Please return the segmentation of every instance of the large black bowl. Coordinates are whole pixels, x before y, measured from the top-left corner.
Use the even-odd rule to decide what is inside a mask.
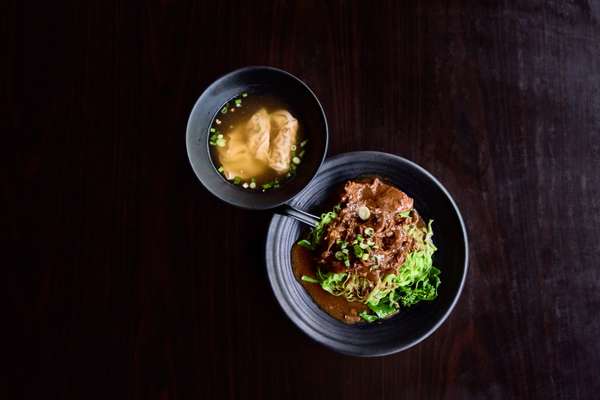
[[[328,142],[328,130],[325,113],[316,96],[304,82],[289,73],[275,68],[260,66],[243,68],[227,74],[213,82],[198,99],[190,114],[187,126],[186,141],[188,156],[194,171],[198,178],[209,191],[222,200],[239,207],[250,209],[269,209],[285,203],[303,189],[311,180],[318,170],[326,154]],[[253,94],[266,94],[278,98],[292,108],[303,128],[304,136],[308,141],[306,153],[296,175],[277,189],[270,190],[265,193],[245,190],[228,182],[216,169],[211,160],[208,140],[210,126],[216,114],[224,104],[242,92]]]
[[[304,332],[316,341],[341,353],[360,356],[380,356],[402,351],[420,342],[433,333],[447,318],[459,298],[466,276],[468,264],[468,246],[466,230],[458,208],[448,192],[431,174],[416,164],[400,157],[380,152],[357,152],[338,155],[325,161],[320,171],[312,182],[290,202],[291,206],[318,214],[324,211],[321,207],[345,181],[363,176],[380,176],[405,192],[415,200],[415,207],[425,219],[433,219],[434,241],[438,249],[434,256],[434,263],[441,271],[441,284],[438,298],[431,302],[423,302],[407,310],[402,310],[397,316],[379,323],[359,325],[347,325],[331,317],[317,306],[293,275],[291,260],[291,248],[306,228],[292,218],[276,215],[271,221],[266,241],[266,260],[268,275],[274,294],[287,316]]]

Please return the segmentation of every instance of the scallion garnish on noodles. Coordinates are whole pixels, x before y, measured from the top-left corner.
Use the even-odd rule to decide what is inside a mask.
[[[432,220],[424,227],[418,227],[416,222],[402,226],[406,234],[414,240],[414,250],[407,254],[403,262],[392,272],[380,278],[366,296],[360,292],[368,283],[365,278],[356,274],[351,270],[341,273],[317,271],[316,277],[301,277],[304,281],[318,284],[326,291],[336,296],[344,296],[348,302],[358,301],[368,306],[370,311],[364,311],[359,314],[364,321],[371,322],[388,317],[398,312],[401,306],[409,307],[422,301],[431,301],[437,297],[437,290],[440,284],[440,270],[433,265],[433,254],[437,250],[432,241],[433,232],[432,227]],[[368,262],[371,253],[378,248],[372,238],[375,234],[374,228],[368,227],[363,230],[364,235],[357,234],[351,244],[341,239],[335,242],[334,258],[343,262],[348,267],[352,258]],[[296,243],[311,250],[317,250],[324,236],[327,227],[338,215],[340,208],[339,204],[332,211],[322,214],[319,223],[311,231],[307,238]],[[398,214],[407,219],[413,210],[408,210]]]

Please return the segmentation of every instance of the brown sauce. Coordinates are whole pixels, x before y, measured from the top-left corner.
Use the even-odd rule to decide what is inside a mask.
[[[301,280],[302,275],[306,275],[314,277],[316,274],[316,269],[315,262],[311,253],[309,250],[295,244],[292,249],[292,259],[293,271],[296,278],[303,286],[318,306],[333,317],[345,323],[351,324],[363,321],[358,314],[363,311],[368,309],[366,305],[356,302],[349,302],[342,296],[335,296],[323,290],[319,284],[306,282]]]

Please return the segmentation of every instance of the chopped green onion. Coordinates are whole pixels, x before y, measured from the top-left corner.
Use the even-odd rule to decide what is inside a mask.
[[[216,129],[214,128],[210,128],[210,132],[212,133],[216,132]]]
[[[223,165],[222,167],[221,165],[218,169],[218,172],[223,173],[224,171]]]
[[[239,107],[237,108],[241,107],[242,103],[242,100],[240,99],[236,99],[235,102],[236,107]]]
[[[256,188],[256,184],[253,180],[249,185],[250,188],[252,189]]]
[[[292,145],[291,148],[292,151],[296,151],[297,147],[296,145]]]
[[[368,236],[373,236],[374,232],[374,229],[370,227],[367,227],[364,231],[364,233]]]
[[[221,138],[219,138],[218,140],[217,138],[216,145],[219,147],[223,147],[227,144],[226,143],[225,139]]]
[[[307,275],[304,275],[301,277],[302,281],[303,281],[311,283],[321,283],[316,279]]]
[[[346,267],[350,267],[350,262],[347,258],[344,262],[344,264]]]
[[[237,176],[235,176],[234,180],[234,184],[239,185],[241,182],[241,177]]]
[[[300,158],[296,157],[293,157],[292,162],[295,164],[300,164],[301,161]]]
[[[304,156],[305,152],[303,149],[299,154],[298,156],[301,158]]]
[[[354,253],[356,257],[362,257],[363,251],[363,249],[358,245],[354,245],[353,248]]]
[[[399,215],[404,218],[408,218],[409,217],[412,210],[405,210],[407,211],[400,212]]]
[[[248,96],[248,93],[244,92],[243,94],[242,92],[242,97],[244,97],[244,98]]]
[[[303,147],[307,144],[308,140],[307,138],[306,140],[305,140],[300,143],[300,147]]]
[[[242,185],[243,188],[248,188],[249,186],[250,185],[246,182],[245,181]]]
[[[221,113],[223,114],[226,114],[228,110],[227,106],[225,106],[221,109]]]
[[[358,210],[358,217],[359,215],[360,219],[365,220],[369,219],[370,215],[370,211],[368,207],[364,206],[360,206]]]
[[[303,247],[310,249],[312,249],[312,245],[311,242],[305,239],[301,240],[297,243],[297,244]]]
[[[218,131],[215,131],[217,132],[211,134],[209,138],[209,144],[213,146],[216,146],[218,141]]]

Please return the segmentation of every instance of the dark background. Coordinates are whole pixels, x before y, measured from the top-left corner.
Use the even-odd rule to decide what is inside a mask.
[[[10,98],[6,120],[15,142],[4,142],[9,174],[3,184],[4,292],[16,323],[18,341],[5,342],[12,390],[31,399],[207,399],[218,398],[331,399],[466,398],[489,399],[527,398],[596,399],[600,390],[600,264],[600,2],[583,0],[521,1],[306,1],[256,2],[163,0],[136,4],[127,1],[15,2],[2,5],[4,52],[2,89]],[[471,259],[464,293],[449,320],[423,343],[401,354],[378,359],[359,359],[336,354],[308,340],[281,312],[266,281],[262,246],[271,214],[238,210],[217,201],[199,184],[188,163],[184,140],[187,117],[197,97],[209,83],[225,72],[254,63],[276,66],[298,75],[312,87],[324,105],[331,127],[330,155],[356,150],[381,150],[412,159],[436,175],[455,197],[469,227]]]

